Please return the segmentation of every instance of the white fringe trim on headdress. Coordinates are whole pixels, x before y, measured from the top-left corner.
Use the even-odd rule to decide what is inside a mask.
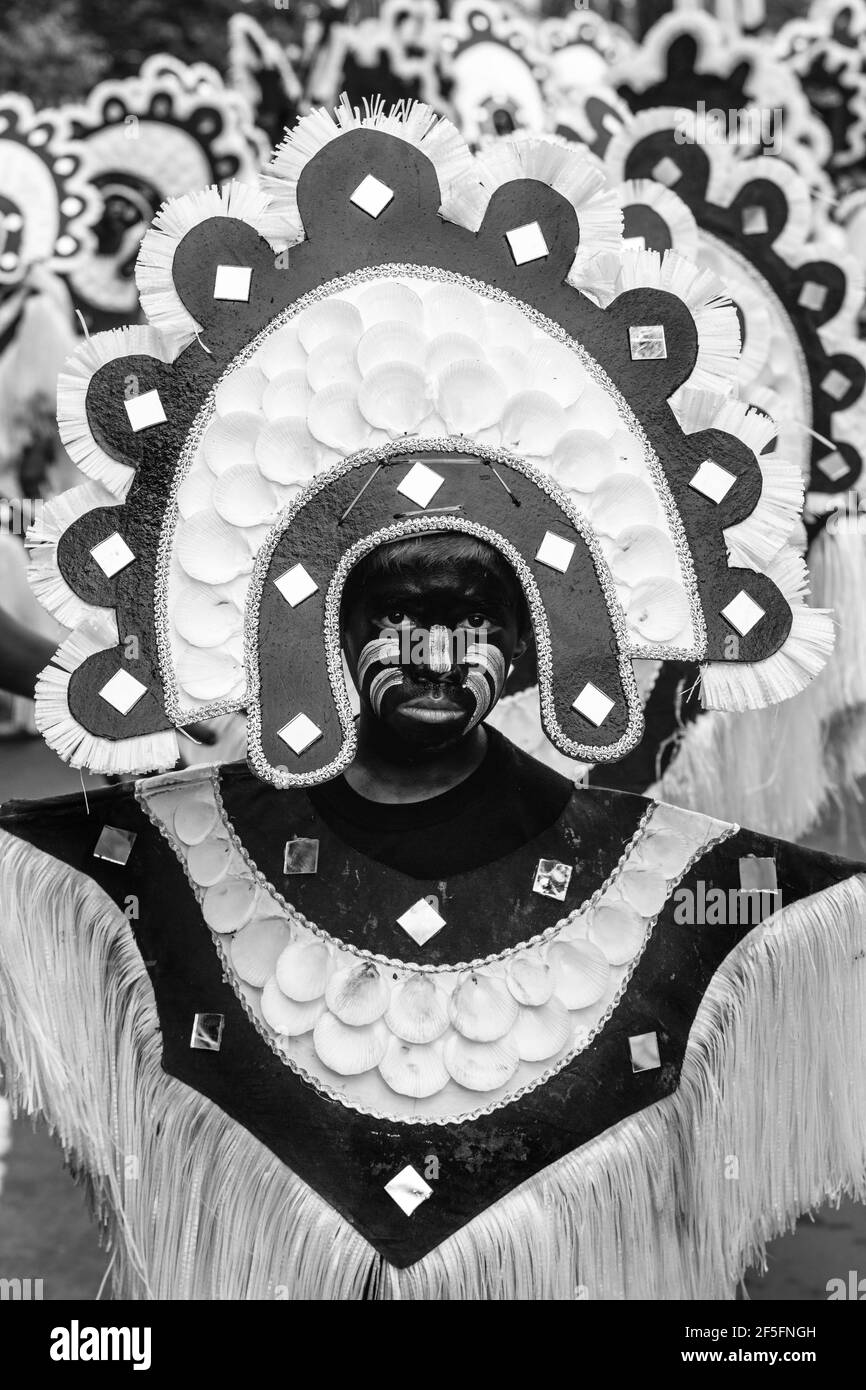
[[[855,708],[866,703],[866,528],[866,522],[860,513],[849,515],[843,511],[828,520],[827,527],[819,533],[809,550],[809,570],[812,604],[832,611],[837,627],[837,635],[832,660],[816,684],[821,690],[822,718],[831,717],[842,710]]]
[[[95,441],[87,418],[86,399],[90,382],[102,366],[114,360],[134,355],[152,356],[164,362],[171,362],[179,349],[179,341],[167,337],[152,327],[133,325],[96,334],[84,340],[69,359],[57,382],[57,412],[60,437],[70,456],[84,474],[105,486],[117,499],[124,500],[136,469],[114,459]]]
[[[39,601],[63,626],[71,628],[97,613],[108,614],[109,610],[99,609],[83,600],[72,590],[61,572],[58,562],[58,546],[62,536],[74,522],[95,508],[116,505],[117,498],[100,483],[91,481],[56,496],[44,504],[27,533],[26,542],[29,558],[27,576],[31,589]]]
[[[269,242],[275,252],[282,250],[294,239],[281,233],[281,218],[273,207],[272,199],[258,187],[233,181],[222,188],[214,186],[167,201],[160,209],[142,241],[135,272],[142,308],[153,326],[179,339],[178,347],[188,345],[202,328],[180,299],[173,280],[174,257],[181,240],[195,227],[215,217],[229,217],[244,221]]]
[[[160,1030],[150,981],[123,913],[89,879],[12,836],[0,832],[0,1053],[13,1106],[45,1117],[77,1169],[86,1173],[96,1212],[114,1252],[111,1273],[115,1298],[193,1300],[684,1300],[731,1300],[746,1269],[765,1264],[765,1244],[826,1199],[866,1198],[866,985],[863,971],[851,968],[866,946],[866,885],[857,876],[782,909],[737,945],[715,974],[693,1024],[678,1089],[527,1180],[411,1267],[394,1269],[330,1206],[217,1105],[162,1071]],[[734,1181],[727,1156],[738,1162]]]
[[[734,711],[756,709],[788,699],[797,694],[822,670],[834,645],[834,630],[831,614],[806,605],[808,575],[803,558],[788,546],[780,550],[765,571],[790,605],[793,620],[789,634],[781,648],[769,658],[754,662],[721,661],[711,662],[701,667],[701,696],[704,707]]]
[[[696,263],[699,259],[698,228],[693,215],[687,204],[665,185],[646,178],[626,180],[615,190],[625,211],[630,205],[647,206],[655,211],[665,224],[670,236],[672,249],[687,259]]]
[[[421,102],[399,102],[387,110],[381,98],[372,104],[365,103],[363,114],[360,108],[353,108],[344,93],[333,115],[322,106],[299,120],[276,151],[268,170],[262,177],[262,185],[271,198],[273,214],[288,245],[297,244],[305,235],[297,202],[297,187],[302,170],[324,146],[349,131],[364,128],[377,129],[412,144],[430,159],[436,169],[441,195],[440,212],[444,219],[478,231],[488,201],[480,185],[474,157],[462,136],[451,122]]]
[[[600,265],[596,258],[609,253],[618,254],[622,246],[622,211],[617,191],[609,187],[599,161],[586,150],[574,145],[562,144],[538,137],[518,140],[502,140],[486,148],[478,159],[477,173],[488,197],[498,188],[513,180],[532,179],[548,185],[570,202],[578,218],[579,242],[574,260],[567,276],[569,282],[579,287],[590,262]]]
[[[798,252],[809,237],[813,220],[811,192],[807,183],[793,167],[780,158],[763,155],[748,159],[736,159],[729,147],[723,146],[728,167],[726,174],[723,203],[726,207],[733,203],[745,185],[758,180],[773,183],[783,194],[789,211],[786,222],[772,244],[777,254],[786,261],[795,261]]]
[[[72,767],[87,767],[91,772],[118,775],[167,770],[176,766],[179,755],[177,734],[171,730],[112,741],[93,735],[75,718],[70,709],[68,694],[71,674],[92,655],[117,645],[118,633],[113,613],[91,607],[91,616],[64,640],[37,681],[35,697],[35,719],[37,728],[51,748]]]
[[[764,413],[735,398],[719,397],[707,392],[696,392],[688,389],[680,395],[675,412],[685,433],[714,429],[733,435],[755,454],[762,476],[762,491],[756,506],[749,515],[725,531],[730,564],[764,571],[778,552],[789,540],[802,511],[804,491],[801,474],[797,465],[763,451],[777,433],[776,423]]]
[[[685,384],[693,388],[727,394],[736,376],[736,365],[740,349],[740,331],[736,311],[723,286],[713,272],[700,269],[674,251],[668,251],[662,256],[652,250],[624,253],[613,290],[604,301],[605,305],[627,290],[645,287],[666,291],[681,299],[690,310],[697,332],[698,341],[695,365]]]

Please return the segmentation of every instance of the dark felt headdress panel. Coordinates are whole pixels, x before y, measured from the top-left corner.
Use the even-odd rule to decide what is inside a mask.
[[[340,560],[347,550],[405,517],[411,527],[413,505],[397,489],[416,461],[406,453],[382,465],[368,464],[352,469],[301,507],[281,537],[269,565],[259,609],[258,642],[263,753],[272,765],[286,765],[291,773],[308,773],[328,765],[340,753],[342,734],[328,680],[323,635],[325,596]],[[627,732],[628,708],[619,670],[618,644],[588,546],[562,509],[534,480],[498,460],[495,468],[510,490],[506,490],[488,462],[468,456],[422,455],[426,463],[445,480],[435,496],[436,508],[449,509],[438,518],[442,530],[456,529],[462,521],[482,526],[492,534],[484,538],[494,546],[498,537],[514,547],[533,575],[545,607],[551,635],[554,701],[557,721],[568,738],[595,746],[610,745]],[[302,711],[323,728],[323,738],[297,758],[277,736],[277,730]],[[299,563],[319,586],[317,593],[292,609],[273,582]],[[616,702],[600,728],[570,707],[588,680]],[[536,561],[535,555],[547,531],[574,544],[576,550],[565,574]]]
[[[518,180],[495,191],[478,234],[446,221],[439,214],[441,197],[434,165],[414,146],[379,130],[366,128],[346,133],[323,147],[303,169],[296,192],[307,239],[280,258],[252,227],[236,218],[210,217],[186,234],[174,256],[174,280],[180,298],[201,326],[200,336],[170,365],[142,356],[113,360],[96,372],[87,392],[87,415],[95,437],[106,453],[137,470],[125,504],[75,523],[63,541],[63,569],[73,590],[116,610],[120,637],[138,636],[140,657],[131,665],[122,645],[111,654],[112,669],[124,665],[156,695],[124,719],[96,694],[104,681],[108,657],[92,658],[76,671],[71,689],[75,715],[91,733],[111,740],[167,727],[152,629],[157,543],[178,458],[212,387],[252,339],[298,300],[339,277],[399,265],[456,274],[515,297],[577,342],[603,367],[645,431],[665,471],[688,537],[707,623],[709,660],[724,659],[730,630],[719,611],[742,589],[764,608],[766,617],[740,642],[736,660],[759,661],[779,649],[791,626],[789,605],[769,580],[751,570],[728,568],[722,528],[750,512],[762,486],[757,460],[732,437],[722,434],[684,436],[666,400],[691,373],[696,357],[696,328],[686,305],[674,295],[645,287],[622,294],[605,310],[563,282],[580,235],[574,208],[543,182]],[[710,447],[714,461],[736,473],[739,481],[719,507],[688,486]],[[89,552],[95,539],[118,529],[137,560],[109,581],[98,570]],[[132,376],[137,391],[158,390],[167,420],[133,434],[124,405]],[[504,232],[537,220],[551,255],[519,267],[513,260]],[[214,300],[215,268],[227,263],[252,267],[249,303]],[[664,359],[631,361],[628,327],[649,324],[664,326],[668,355]],[[394,189],[394,198],[375,220],[350,202],[350,195],[368,172]],[[592,635],[581,630],[573,640],[592,649]]]
[[[670,127],[649,133],[636,141],[625,160],[626,179],[653,178],[653,171],[663,158],[672,160],[682,172],[673,189],[691,210],[700,228],[714,235],[756,267],[781,302],[799,340],[810,376],[814,430],[831,440],[833,432],[833,415],[848,410],[866,391],[866,369],[858,359],[846,353],[828,351],[818,331],[838,314],[846,294],[846,276],[840,265],[827,261],[809,261],[797,266],[789,265],[772,244],[784,229],[790,212],[784,190],[776,183],[759,176],[745,183],[728,207],[708,199],[710,160],[698,143],[678,142],[672,111]],[[854,485],[862,474],[863,461],[862,450],[843,440],[836,446],[849,471],[831,480],[817,464],[833,450],[813,437],[810,488],[815,491],[836,492]],[[766,216],[766,231],[746,234],[744,230],[744,211],[760,207]],[[809,283],[820,285],[826,292],[819,308],[808,308],[811,299],[801,302],[802,288]],[[838,398],[823,385],[832,372],[840,373],[848,382],[848,388]]]

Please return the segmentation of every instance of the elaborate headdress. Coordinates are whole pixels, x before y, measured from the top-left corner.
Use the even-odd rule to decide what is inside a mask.
[[[13,93],[0,96],[0,472],[17,467],[29,442],[54,435],[52,398],[56,376],[74,341],[71,304],[59,274],[74,272],[91,250],[98,200],[87,178],[85,150],[70,138],[70,125],[59,113],[36,112],[27,98]],[[0,494],[15,488],[15,480],[3,480]]]
[[[450,123],[418,105],[394,113],[313,112],[289,134],[259,188],[234,185],[169,202],[143,243],[136,274],[149,326],[101,334],[83,344],[59,386],[59,415],[66,448],[91,481],[47,511],[34,543],[34,576],[43,600],[74,630],[40,680],[36,717],[48,742],[73,764],[126,773],[171,766],[177,757],[175,728],[205,715],[247,709],[254,770],[279,787],[333,777],[354,755],[354,727],[340,660],[339,611],[344,579],[361,556],[392,537],[456,531],[482,537],[504,554],[522,584],[535,627],[544,731],[561,752],[593,762],[619,757],[638,741],[643,718],[630,662],[639,657],[688,657],[702,662],[704,699],[726,709],[754,708],[796,693],[821,666],[831,645],[831,620],[804,605],[805,565],[786,544],[801,501],[795,465],[758,461],[767,436],[743,406],[686,433],[668,402],[680,388],[724,389],[736,365],[739,337],[735,312],[715,278],[674,254],[619,253],[621,212],[591,156],[544,142],[504,143],[476,161]]]
[[[164,54],[146,59],[137,77],[103,82],[83,101],[51,114],[67,123],[86,154],[89,178],[103,204],[93,254],[81,258],[68,276],[75,300],[91,323],[101,328],[130,321],[137,311],[138,299],[131,272],[140,238],[163,200],[208,184],[255,177],[268,151],[242,96],[226,88],[216,71],[202,64],[190,67]]]

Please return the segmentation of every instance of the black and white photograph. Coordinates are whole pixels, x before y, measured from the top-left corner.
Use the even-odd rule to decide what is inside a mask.
[[[866,103],[866,0],[6,0],[0,18],[0,1332],[29,1317],[26,1366],[63,1377],[72,1362],[118,1362],[112,1374],[221,1373],[222,1303],[243,1304],[232,1342],[277,1346],[288,1301],[633,1304],[621,1369],[719,1363],[809,1364],[829,1377],[857,1353],[851,1315],[817,1305],[866,1301],[866,520]],[[622,1309],[583,1309],[596,1336],[615,1335]]]

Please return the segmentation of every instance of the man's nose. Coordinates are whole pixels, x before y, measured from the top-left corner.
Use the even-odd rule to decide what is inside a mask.
[[[449,678],[453,679],[456,673],[454,632],[448,627],[441,624],[434,624],[428,629],[420,646],[418,665],[421,674],[427,679],[433,681],[443,681]]]

